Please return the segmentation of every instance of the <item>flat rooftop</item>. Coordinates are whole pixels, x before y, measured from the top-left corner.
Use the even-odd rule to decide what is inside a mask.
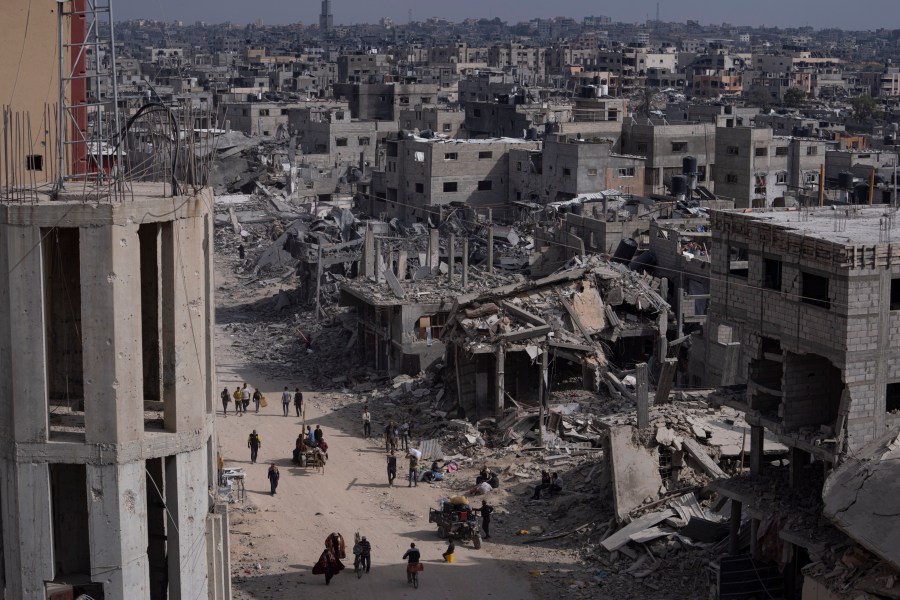
[[[771,224],[813,238],[843,245],[867,245],[900,243],[900,212],[893,210],[887,204],[875,207],[862,206],[828,207],[800,210],[721,211],[725,219],[743,218]],[[882,233],[883,224],[888,227],[887,232]]]

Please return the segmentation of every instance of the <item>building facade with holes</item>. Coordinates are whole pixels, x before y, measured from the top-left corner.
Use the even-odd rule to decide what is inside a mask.
[[[53,199],[34,191],[26,201],[4,199],[0,206],[0,366],[0,490],[2,541],[2,584],[8,598],[44,600],[51,591],[85,593],[94,598],[230,598],[227,512],[210,502],[210,490],[217,487],[214,414],[212,191],[207,189],[172,197],[161,184],[132,184],[133,197],[88,203],[80,184],[74,183]]]
[[[900,236],[881,209],[855,208],[847,210],[713,212],[712,219],[710,306],[704,350],[709,383],[739,386],[721,393],[723,402],[744,411],[753,431],[750,447],[761,458],[762,427],[795,451],[797,460],[809,462],[809,455],[832,464],[844,453],[855,451],[900,423]]]

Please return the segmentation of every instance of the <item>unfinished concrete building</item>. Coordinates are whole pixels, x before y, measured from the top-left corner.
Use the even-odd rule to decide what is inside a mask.
[[[209,489],[216,485],[213,358],[212,193],[207,189],[190,196],[166,196],[158,185],[136,188],[133,200],[90,204],[79,193],[62,194],[56,201],[37,193],[26,202],[6,201],[0,206],[0,263],[7,276],[0,288],[0,388],[7,401],[0,412],[5,450],[0,457],[4,578],[7,598],[45,599],[49,589],[72,589],[96,598],[230,598],[227,512],[210,511]]]
[[[747,412],[748,421],[755,427],[750,446],[754,457],[759,457],[759,431],[765,428],[794,450],[801,464],[810,455],[829,464],[883,435],[885,428],[900,425],[900,371],[893,357],[900,344],[893,334],[900,321],[900,266],[894,258],[891,227],[880,210],[864,209],[849,213],[828,211],[787,211],[743,213],[717,212],[713,214],[711,300],[706,357],[729,356],[730,365],[707,361],[707,371],[724,384],[746,382],[746,391],[732,393],[724,401]],[[734,344],[740,344],[740,354],[734,355]]]

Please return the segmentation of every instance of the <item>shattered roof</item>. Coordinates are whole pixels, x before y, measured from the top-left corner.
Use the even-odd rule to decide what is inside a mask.
[[[472,353],[494,352],[499,344],[514,345],[513,349],[529,349],[529,340],[545,339],[560,351],[574,351],[580,359],[603,367],[607,360],[597,340],[615,341],[619,336],[640,335],[658,331],[659,319],[669,319],[669,306],[653,288],[654,279],[631,271],[619,264],[592,258],[587,265],[569,269],[542,279],[506,289],[497,289],[475,298],[460,298],[457,310],[450,316],[444,335]]]

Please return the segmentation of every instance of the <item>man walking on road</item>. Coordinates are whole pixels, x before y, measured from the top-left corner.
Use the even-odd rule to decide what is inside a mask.
[[[302,413],[303,395],[298,386],[295,390],[293,397],[293,399],[297,417],[301,417]]]
[[[365,406],[362,414],[362,418],[364,430],[364,437],[368,439],[371,435],[371,417],[369,412],[367,406]]]
[[[251,399],[251,396],[246,381],[242,388],[242,403],[243,412],[246,413]]]
[[[227,418],[227,408],[231,398],[227,387],[223,389],[221,394],[221,398],[223,406],[223,413]]]
[[[482,517],[482,528],[484,532],[484,538],[489,540],[490,536],[490,526],[491,516],[494,510],[487,502],[486,500],[482,500],[482,504],[480,510]]]
[[[235,403],[235,414],[242,414],[243,402],[242,404],[243,393],[240,387],[236,387],[235,392],[234,390],[233,396]]]
[[[255,406],[255,413],[259,413],[262,398],[262,394],[258,388],[254,390],[253,399]]]
[[[280,477],[279,471],[275,464],[276,463],[272,463],[268,471],[268,477],[270,484],[270,495],[274,496],[276,493],[276,491]]]
[[[256,430],[254,429],[248,438],[248,446],[251,450],[251,464],[257,463],[256,462],[259,448],[261,447],[261,441],[259,436]]]
[[[397,460],[395,455],[392,450],[387,458],[387,470],[389,485],[391,488],[397,472]]]
[[[417,487],[418,479],[418,459],[416,455],[410,453],[409,458],[409,483],[408,487]]]
[[[292,399],[292,395],[289,391],[287,386],[285,386],[282,396],[283,412],[283,416],[288,417],[289,415],[289,407]]]

